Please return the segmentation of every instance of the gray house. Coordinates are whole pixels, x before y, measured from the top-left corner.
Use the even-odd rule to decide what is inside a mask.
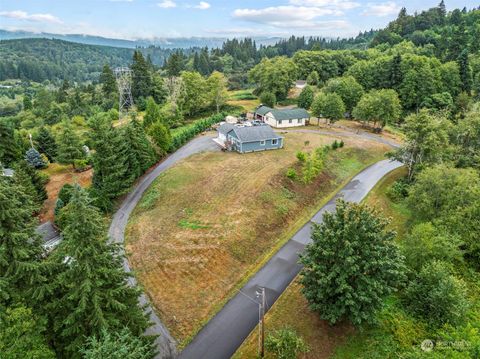
[[[214,140],[223,147],[232,150],[242,153],[279,149],[283,147],[283,138],[275,133],[271,127],[267,125],[251,126],[243,126],[228,124],[223,124],[218,129],[218,137]]]

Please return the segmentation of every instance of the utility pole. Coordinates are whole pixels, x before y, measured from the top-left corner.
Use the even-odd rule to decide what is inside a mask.
[[[259,353],[261,358],[264,358],[264,350],[265,328],[265,323],[264,319],[265,313],[265,288],[263,287],[262,286],[260,294],[257,290],[257,298],[261,295],[261,299],[259,303],[258,301],[259,307],[259,332],[260,330],[259,337]]]
[[[114,71],[117,82],[119,94],[119,120],[122,116],[122,113],[127,112],[130,107],[133,106],[133,99],[131,91],[132,73],[131,69],[127,67],[117,67]]]

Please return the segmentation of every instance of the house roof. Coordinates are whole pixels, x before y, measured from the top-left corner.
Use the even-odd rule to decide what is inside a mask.
[[[306,110],[302,108],[282,109],[273,109],[269,107],[265,106],[260,106],[255,112],[263,116],[270,112],[271,112],[276,120],[286,120],[304,118],[310,118],[310,114]]]
[[[0,167],[0,173],[4,176],[9,177],[13,177],[14,173],[14,170],[9,168],[3,168],[3,171]]]
[[[52,222],[49,221],[37,227],[36,232],[38,234],[42,237],[43,241],[43,246],[48,250],[49,250],[57,245],[62,239],[60,232],[56,229]]]
[[[276,134],[270,126],[266,125],[261,126],[239,127],[235,127],[230,131],[233,131],[237,137],[241,142],[254,142],[267,140],[272,139],[283,138]]]
[[[218,132],[219,132],[226,135],[234,126],[233,124],[227,123],[222,123],[218,128]]]

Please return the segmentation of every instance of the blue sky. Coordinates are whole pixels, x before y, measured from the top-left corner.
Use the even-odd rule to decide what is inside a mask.
[[[331,37],[356,35],[359,31],[382,27],[396,17],[400,8],[404,6],[409,13],[422,10],[437,5],[440,0],[407,0],[403,1],[387,0],[302,0],[172,0],[0,0],[0,29],[69,34],[83,34],[130,39],[160,37],[180,37],[203,36],[213,37],[266,36],[312,35]],[[478,0],[445,0],[448,9],[478,6]]]

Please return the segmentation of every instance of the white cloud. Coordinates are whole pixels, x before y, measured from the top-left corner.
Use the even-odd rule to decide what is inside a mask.
[[[157,4],[158,7],[165,8],[175,8],[177,6],[175,2],[172,0],[163,0],[162,2],[158,3]]]
[[[391,1],[387,1],[389,2],[379,3],[367,3],[367,7],[362,13],[362,15],[369,16],[374,16],[383,17],[385,16],[398,14],[400,10],[400,6],[398,6],[395,2]]]
[[[276,7],[271,7],[260,9],[236,9],[233,13],[233,17],[241,20],[281,27],[287,27],[294,23],[298,24],[303,22],[307,23],[320,16],[331,15],[341,15],[341,11],[325,8],[309,7],[287,6],[278,6]]]
[[[1,17],[9,18],[19,20],[23,20],[27,21],[47,23],[58,24],[64,23],[57,17],[53,15],[49,14],[28,14],[27,12],[19,10],[14,11],[4,11],[0,12]]]
[[[356,8],[360,6],[360,3],[354,1],[344,0],[290,0],[289,3],[293,5],[304,6],[334,8],[341,10],[348,10]]]
[[[208,2],[202,1],[201,0],[199,4],[194,7],[201,10],[205,10],[210,8],[211,6]]]

